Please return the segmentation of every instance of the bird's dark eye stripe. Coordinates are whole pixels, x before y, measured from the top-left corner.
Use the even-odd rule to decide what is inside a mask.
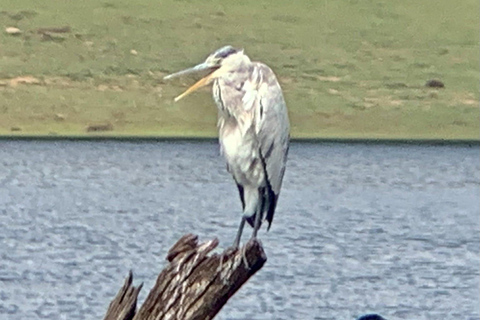
[[[222,49],[215,54],[216,59],[217,58],[221,58],[223,59],[232,54],[236,53],[237,51],[238,50],[234,48],[229,46],[229,47],[222,48]]]

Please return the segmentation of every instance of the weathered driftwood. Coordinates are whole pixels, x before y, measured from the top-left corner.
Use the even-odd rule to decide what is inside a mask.
[[[177,319],[181,320],[204,319],[212,319],[235,292],[254,274],[261,269],[266,260],[265,254],[261,245],[258,241],[249,241],[245,246],[238,250],[227,250],[220,254],[208,255],[218,244],[217,238],[199,245],[197,236],[189,234],[182,237],[169,251],[167,257],[169,263],[159,275],[157,281],[139,310],[135,313],[137,298],[142,286],[136,287],[132,286],[132,274],[130,273],[121,289],[110,305],[104,320],[130,320]]]
[[[132,282],[133,276],[131,270],[127,277],[123,286],[118,293],[114,300],[110,303],[109,308],[105,317],[105,320],[128,320],[132,319],[135,314],[138,295],[142,287],[142,284],[137,287],[132,286]]]

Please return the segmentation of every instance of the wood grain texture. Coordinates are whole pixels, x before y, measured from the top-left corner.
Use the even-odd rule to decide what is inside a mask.
[[[186,319],[213,319],[234,293],[254,274],[261,269],[266,261],[266,256],[260,243],[255,240],[251,240],[238,250],[228,249],[219,254],[210,254],[218,245],[219,240],[215,239],[199,244],[197,235],[188,234],[180,238],[177,242],[169,251],[167,255],[168,265],[161,271],[154,286],[151,290],[142,306],[135,313],[137,297],[141,287],[132,287],[132,274],[130,273],[122,287],[108,309],[105,320],[121,320]]]

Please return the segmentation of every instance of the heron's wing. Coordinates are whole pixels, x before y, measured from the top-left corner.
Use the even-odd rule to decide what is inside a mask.
[[[284,175],[289,142],[289,123],[287,109],[280,86],[272,70],[267,66],[258,62],[255,67],[258,68],[258,89],[257,98],[255,101],[255,129],[259,145],[261,155],[267,177],[270,196],[270,206],[266,217],[269,222],[273,219],[273,215]]]

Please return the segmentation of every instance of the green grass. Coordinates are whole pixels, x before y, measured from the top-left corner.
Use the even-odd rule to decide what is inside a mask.
[[[64,1],[4,0],[0,9],[0,27],[15,26],[24,32],[19,36],[0,33],[0,135],[88,135],[86,128],[93,124],[112,124],[113,131],[92,134],[168,136],[214,136],[216,132],[216,109],[207,88],[175,104],[171,101],[195,79],[183,79],[166,83],[162,79],[164,75],[196,64],[217,48],[227,44],[243,47],[252,58],[267,63],[277,74],[284,90],[292,125],[292,135],[296,137],[357,138],[480,139],[479,86],[479,2],[475,0],[460,1],[331,1],[288,1],[284,0],[252,1],[214,0],[204,1],[156,0]],[[41,35],[38,28],[70,26],[70,33]],[[438,79],[445,83],[445,89],[425,88],[428,79]],[[15,84],[12,78],[32,76],[35,84]]]

